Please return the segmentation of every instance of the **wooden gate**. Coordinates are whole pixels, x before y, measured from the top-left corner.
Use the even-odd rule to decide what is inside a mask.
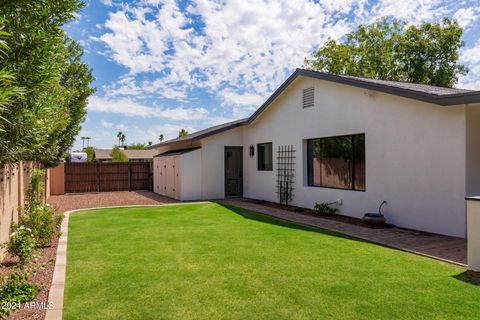
[[[65,163],[65,193],[72,193],[98,192],[107,191],[120,191],[143,190],[150,190],[150,168],[151,164],[148,162],[139,162],[103,163]]]

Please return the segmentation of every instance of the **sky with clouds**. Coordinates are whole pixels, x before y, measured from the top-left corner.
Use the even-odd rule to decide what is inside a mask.
[[[439,21],[446,16],[456,18],[464,29],[465,46],[461,52],[461,62],[469,67],[470,73],[460,79],[458,86],[480,90],[480,0],[220,0],[198,0],[194,1],[152,0],[125,1],[117,0],[86,0],[87,7],[65,29],[70,36],[81,42],[85,50],[85,60],[93,69],[97,91],[89,100],[87,117],[80,136],[91,136],[90,145],[101,147],[110,147],[117,142],[117,131],[125,132],[127,143],[158,141],[159,134],[163,133],[167,139],[176,137],[182,127],[192,132],[217,124],[249,116],[297,67],[301,67],[305,58],[329,38],[342,40],[343,36],[361,24],[371,23],[383,17],[397,17],[412,23],[427,21]],[[81,140],[77,139],[75,149],[82,146]]]

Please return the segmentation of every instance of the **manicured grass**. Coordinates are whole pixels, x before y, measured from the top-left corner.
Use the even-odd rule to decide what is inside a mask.
[[[159,207],[108,209],[74,213],[69,220],[67,278],[64,317],[68,319],[345,319],[480,319],[480,287],[460,280],[462,268],[437,261],[332,234],[290,224],[244,210],[209,203]]]

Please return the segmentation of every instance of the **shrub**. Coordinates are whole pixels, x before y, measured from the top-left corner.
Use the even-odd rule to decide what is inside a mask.
[[[89,146],[84,148],[83,147],[83,152],[87,153],[87,161],[90,162],[94,161],[94,157],[95,149],[94,147]]]
[[[316,203],[314,207],[314,210],[320,215],[329,215],[334,214],[339,210],[336,208],[331,207],[331,203],[327,203],[323,202],[321,203]]]
[[[29,185],[26,193],[25,206],[25,211],[29,212],[33,210],[37,207],[41,205],[43,200],[44,184],[43,179],[46,171],[39,169],[34,169],[31,176]]]
[[[60,227],[63,220],[65,216],[62,214],[56,214],[58,215],[54,215],[54,227],[55,225],[58,229]]]
[[[0,297],[2,304],[0,307],[0,317],[6,317],[8,314],[13,303],[21,303],[31,301],[37,296],[40,290],[40,287],[36,285],[28,283],[27,279],[29,274],[30,274],[28,270],[24,269],[15,269],[14,271],[6,275],[2,275],[0,286]]]
[[[27,260],[31,258],[35,250],[37,243],[31,230],[22,225],[23,226],[14,226],[14,231],[10,236],[9,241],[4,245],[10,254],[19,258],[19,264],[24,265]]]
[[[52,236],[56,234],[56,230],[55,225],[57,222],[54,218],[54,212],[53,208],[48,205],[42,205],[25,214],[21,215],[20,220],[20,224],[32,230],[33,235],[39,246],[49,246]]]

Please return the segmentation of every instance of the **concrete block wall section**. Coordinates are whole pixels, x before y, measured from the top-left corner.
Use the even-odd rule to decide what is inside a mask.
[[[17,223],[19,216],[18,208],[24,205],[25,195],[28,187],[32,172],[36,168],[40,168],[40,165],[32,162],[18,162],[20,163],[6,165],[0,169],[0,244],[5,242],[9,239],[10,231],[12,223]],[[45,177],[45,190],[44,201],[50,196],[49,179],[49,170],[47,170]],[[3,247],[0,251],[0,260],[4,259],[5,253]]]
[[[480,272],[480,197],[468,197],[467,200],[467,253],[468,269],[476,272]]]

